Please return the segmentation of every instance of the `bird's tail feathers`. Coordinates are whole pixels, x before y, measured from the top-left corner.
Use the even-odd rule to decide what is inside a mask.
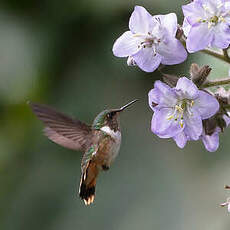
[[[95,163],[91,161],[89,161],[86,167],[86,168],[82,174],[81,179],[79,190],[79,194],[80,198],[84,201],[85,205],[89,205],[94,202],[95,196],[96,179],[98,174],[98,169]]]

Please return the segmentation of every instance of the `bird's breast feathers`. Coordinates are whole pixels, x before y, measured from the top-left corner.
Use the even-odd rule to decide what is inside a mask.
[[[119,152],[121,141],[121,133],[120,131],[116,131],[116,132],[111,129],[110,128],[109,126],[105,126],[101,128],[101,132],[102,131],[112,138],[113,141],[110,141],[110,146],[109,144],[110,148],[109,146],[110,150],[107,153],[109,158],[111,162],[115,159]]]

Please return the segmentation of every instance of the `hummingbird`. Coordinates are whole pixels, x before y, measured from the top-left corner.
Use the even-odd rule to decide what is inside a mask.
[[[81,176],[79,190],[79,196],[84,201],[85,205],[89,205],[94,202],[95,196],[96,181],[100,171],[108,171],[112,163],[117,156],[119,152],[121,141],[121,134],[119,114],[138,100],[136,99],[117,109],[107,109],[98,114],[94,120],[92,125],[88,125],[80,120],[71,118],[64,114],[57,111],[49,106],[41,104],[28,102],[35,114],[45,125],[44,134],[52,141],[66,148],[83,152],[83,155],[81,165]]]

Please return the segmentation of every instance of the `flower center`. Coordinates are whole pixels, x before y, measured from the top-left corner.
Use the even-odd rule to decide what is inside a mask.
[[[193,116],[193,114],[191,110],[191,108],[194,104],[194,100],[184,99],[180,101],[178,101],[178,102],[173,109],[173,113],[170,115],[169,115],[167,119],[169,120],[174,119],[180,126],[182,129],[184,126],[184,113],[186,112],[189,116]]]
[[[136,34],[132,35],[135,37],[139,37],[141,38],[139,43],[138,46],[139,49],[146,48],[152,48],[154,49],[154,53],[156,53],[155,49],[157,45],[162,41],[160,40],[162,39],[158,38],[149,32],[148,33],[148,34]]]
[[[215,7],[208,5],[204,4],[203,7],[204,11],[205,9],[206,18],[198,18],[197,21],[199,23],[207,23],[209,29],[214,26],[215,26],[219,23],[224,22],[226,22],[225,17],[229,15],[230,13],[230,12],[223,12],[222,8],[223,4],[218,5]]]

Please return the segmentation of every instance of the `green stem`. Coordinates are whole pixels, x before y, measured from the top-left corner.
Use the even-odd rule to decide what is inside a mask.
[[[224,49],[223,48],[223,53],[225,58],[230,61],[230,56],[229,58],[228,50],[230,46],[228,48]]]
[[[230,105],[224,105],[224,108],[228,110],[230,110]],[[229,188],[228,187],[228,189],[229,189]]]
[[[223,85],[230,84],[230,78],[228,77],[229,78],[225,78],[218,80],[216,80],[208,81],[201,86],[201,88],[206,88],[210,87],[219,86]]]
[[[230,63],[230,59],[228,55],[227,49],[225,49],[223,50],[224,54],[222,54],[218,52],[211,49],[206,48],[208,49],[206,49],[201,51],[209,55],[217,58],[228,63]]]

